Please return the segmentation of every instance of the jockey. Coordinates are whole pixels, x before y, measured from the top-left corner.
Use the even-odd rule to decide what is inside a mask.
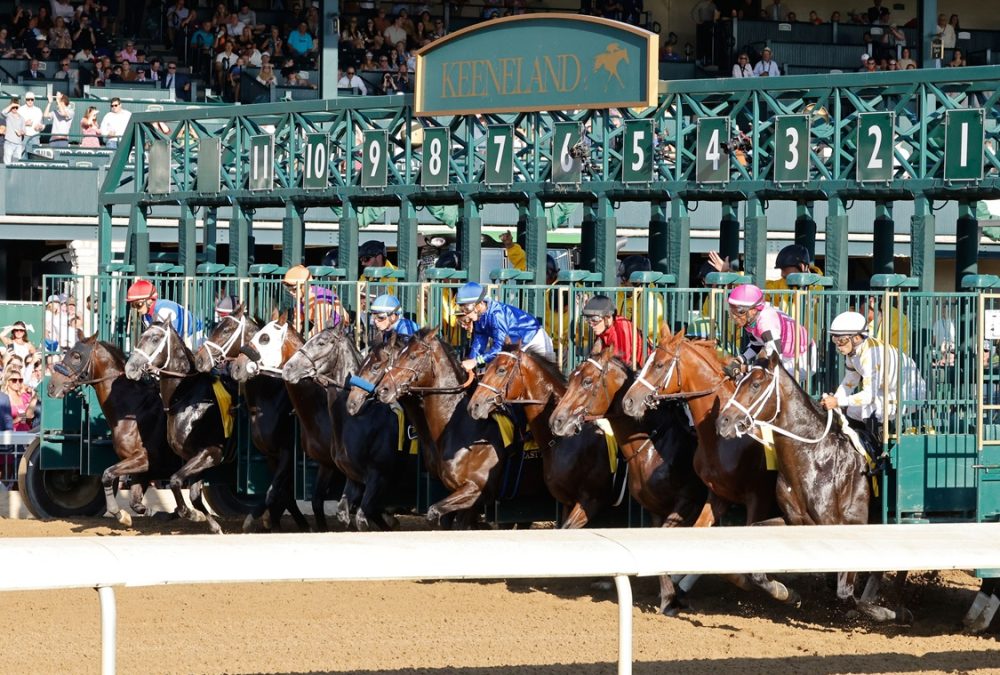
[[[843,408],[848,419],[880,438],[881,424],[887,414],[890,419],[896,415],[896,400],[898,385],[902,381],[902,398],[911,400],[923,398],[925,386],[915,364],[909,356],[900,353],[896,348],[868,335],[868,322],[865,316],[857,312],[849,311],[836,316],[830,326],[831,338],[839,353],[845,357],[846,374],[834,395],[823,395],[821,402],[825,409]],[[888,401],[884,398],[887,391]]]
[[[388,294],[382,294],[375,299],[370,309],[371,324],[378,330],[385,341],[394,333],[405,336],[414,335],[418,329],[417,323],[401,315],[401,303],[396,297]]]
[[[310,333],[315,333],[330,325],[336,326],[346,319],[338,298],[332,289],[309,284],[312,278],[311,274],[305,266],[297,265],[288,269],[282,281],[284,287],[295,300],[295,323],[297,329],[304,330],[307,318],[309,323]]]
[[[238,297],[231,295],[221,297],[216,303],[214,308],[216,320],[216,322],[232,314],[240,304]]]
[[[778,310],[765,301],[763,291],[755,285],[745,284],[734,287],[728,298],[729,313],[735,325],[745,331],[750,338],[750,345],[741,357],[744,364],[749,363],[760,357],[766,357],[776,352],[780,357],[782,364],[793,377],[804,379],[807,373],[815,372],[815,345],[806,330],[785,313]]]
[[[610,348],[616,356],[626,363],[632,364],[644,362],[646,357],[646,346],[641,334],[627,318],[617,315],[613,301],[605,295],[595,295],[588,300],[582,309],[582,313],[595,335],[593,353],[598,353]]]
[[[462,361],[462,366],[471,371],[479,365],[490,363],[508,342],[520,344],[522,350],[532,352],[553,360],[555,356],[551,339],[536,318],[517,308],[491,299],[486,288],[478,283],[470,282],[462,286],[456,294],[456,302],[462,326],[467,330],[472,328],[472,337],[468,357]]]
[[[554,336],[560,346],[564,349],[568,346],[570,329],[569,306],[568,297],[564,298],[561,313],[559,308],[560,290],[556,287],[558,283],[559,266],[555,258],[550,253],[546,258],[546,283],[549,287],[545,292],[545,314],[543,324],[549,333]]]
[[[192,335],[195,329],[195,323],[186,309],[172,300],[159,299],[155,286],[149,281],[145,279],[137,279],[127,290],[126,299],[136,313],[144,329],[157,320],[165,320],[170,322],[179,335],[183,337]]]

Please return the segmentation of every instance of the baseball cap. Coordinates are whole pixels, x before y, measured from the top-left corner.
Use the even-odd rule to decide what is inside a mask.
[[[34,93],[29,91],[25,95],[25,99],[28,100],[33,100],[35,99],[35,95]]]

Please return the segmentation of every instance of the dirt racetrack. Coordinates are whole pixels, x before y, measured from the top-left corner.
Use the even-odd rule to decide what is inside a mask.
[[[515,581],[507,582],[355,583],[192,586],[118,590],[118,666],[121,673],[354,673],[492,675],[526,673],[552,675],[592,675],[616,672],[617,613],[613,589],[601,590],[584,581]],[[802,609],[787,608],[714,579],[703,579],[692,592],[692,610],[678,619],[655,614],[657,583],[653,578],[633,581],[635,674],[687,673],[710,675],[742,675],[748,673],[1000,673],[1000,651],[996,626],[983,638],[961,634],[960,621],[979,582],[964,572],[916,574],[907,588],[908,604],[916,616],[913,626],[872,626],[835,608],[823,577],[799,576],[785,579],[805,597]],[[100,626],[97,594],[90,590],[4,594],[1,599],[6,630],[0,673],[97,673],[100,667]],[[204,531],[204,527],[137,519],[135,530],[122,530],[108,519],[84,519],[72,522],[0,520],[0,537],[167,535]],[[238,531],[239,523],[223,522],[226,532]],[[403,527],[422,527],[414,518]]]

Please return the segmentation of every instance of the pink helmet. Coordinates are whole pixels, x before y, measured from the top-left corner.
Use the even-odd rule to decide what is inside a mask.
[[[757,286],[750,284],[743,284],[735,287],[731,292],[728,298],[728,303],[734,306],[754,308],[755,307],[761,307],[764,303],[764,295],[762,290]]]

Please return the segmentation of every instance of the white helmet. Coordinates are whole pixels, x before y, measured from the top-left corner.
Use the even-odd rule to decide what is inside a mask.
[[[868,324],[866,319],[862,314],[852,311],[848,311],[840,314],[835,317],[832,322],[829,330],[832,335],[867,335]]]

